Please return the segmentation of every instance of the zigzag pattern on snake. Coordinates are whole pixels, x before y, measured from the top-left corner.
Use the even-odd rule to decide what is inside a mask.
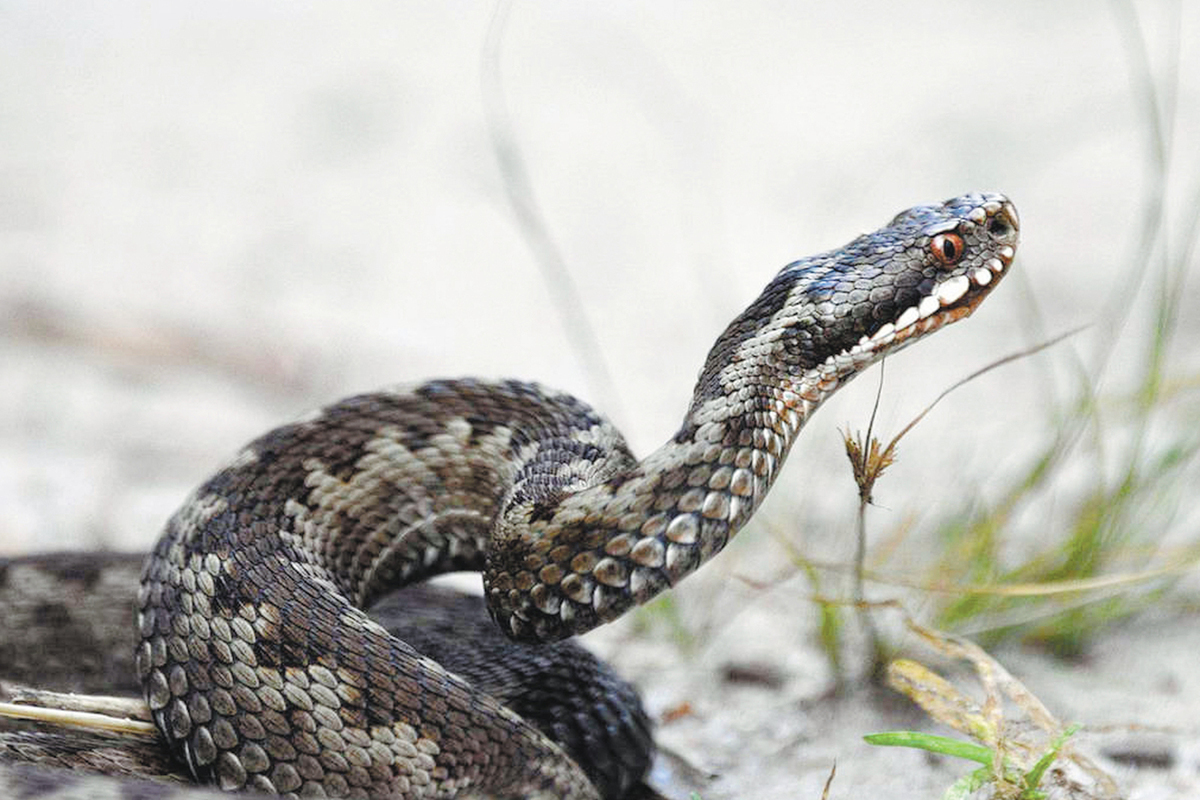
[[[481,571],[489,614],[510,637],[525,642],[550,642],[589,630],[672,586],[721,549],[754,513],[778,474],[797,432],[821,402],[873,362],[970,313],[1008,271],[1019,239],[1016,211],[1001,194],[973,194],[903,212],[878,231],[785,267],[716,341],[700,373],[691,404],[678,431],[660,448],[639,461],[610,423],[577,399],[529,383],[452,380],[353,397],[262,436],[196,491],[171,521],[145,565],[138,602],[137,669],[154,716],[171,749],[200,781],[283,794],[413,798],[454,796],[467,790],[512,797],[543,791],[570,799],[617,796],[640,776],[626,764],[616,764],[617,779],[586,771],[541,729],[371,619],[363,610],[387,590],[451,570]],[[619,742],[624,721],[609,718],[593,725]]]

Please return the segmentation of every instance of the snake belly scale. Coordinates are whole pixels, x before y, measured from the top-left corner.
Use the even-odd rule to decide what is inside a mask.
[[[610,422],[573,397],[527,383],[450,380],[353,397],[260,437],[199,488],[172,518],[146,562],[138,602],[138,673],[158,727],[197,779],[229,789],[251,788],[280,794],[410,798],[454,796],[466,790],[511,797],[542,791],[573,799],[599,797],[596,782],[537,727],[372,621],[363,610],[386,590],[450,570],[480,570],[491,617],[510,637],[527,642],[553,642],[609,621],[678,582],[723,547],[762,502],[804,421],[822,401],[874,361],[972,312],[1010,266],[1019,237],[1016,210],[1002,194],[972,194],[902,212],[887,225],[838,249],[788,264],[712,346],[681,427],[662,447],[639,461]]]

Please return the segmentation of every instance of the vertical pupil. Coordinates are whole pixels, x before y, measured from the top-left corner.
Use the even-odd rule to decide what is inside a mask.
[[[945,234],[936,238],[933,244],[936,257],[944,264],[949,265],[954,263],[961,257],[961,241],[957,236]]]

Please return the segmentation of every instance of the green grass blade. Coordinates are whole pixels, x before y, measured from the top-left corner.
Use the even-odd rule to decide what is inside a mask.
[[[910,731],[894,731],[864,735],[864,740],[871,744],[881,746],[900,746],[921,749],[932,752],[961,758],[989,766],[993,763],[994,754],[990,748],[974,743],[942,736]]]

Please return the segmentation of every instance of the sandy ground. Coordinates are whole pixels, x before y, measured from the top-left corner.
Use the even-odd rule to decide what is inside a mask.
[[[1183,257],[1200,187],[1200,10],[1191,4],[1002,3],[516,3],[494,59],[484,62],[491,3],[110,3],[0,2],[0,554],[71,548],[145,549],[184,494],[245,440],[316,405],[359,390],[438,375],[531,377],[591,399],[619,423],[642,453],[673,432],[708,344],[781,265],[879,226],[901,208],[977,189],[1006,191],[1022,212],[1023,242],[1015,272],[973,319],[890,361],[877,425],[893,433],[947,385],[996,357],[1080,325],[1093,326],[1052,351],[992,373],[952,395],[906,442],[870,516],[879,531],[910,530],[887,554],[889,570],[922,582],[934,551],[933,524],[1025,466],[1073,394],[1075,368],[1092,369],[1114,341],[1100,393],[1118,406],[1145,362],[1158,259]],[[855,498],[836,426],[865,427],[876,385],[875,372],[832,400],[804,434],[772,498],[742,539],[678,596],[690,648],[622,622],[591,639],[644,687],[655,712],[692,711],[661,726],[662,741],[718,776],[703,797],[816,798],[835,758],[833,797],[934,798],[963,768],[916,754],[864,746],[861,733],[923,723],[910,709],[864,690],[830,701],[832,678],[816,645],[809,583],[789,577],[777,535],[819,560],[843,564],[852,556]],[[997,653],[1062,718],[1120,729],[1094,741],[1101,752],[1159,754],[1141,769],[1105,759],[1135,798],[1200,797],[1199,697],[1194,572],[1165,611],[1105,635],[1083,661],[1066,664],[1028,650]],[[489,134],[488,103],[501,104],[546,227],[582,298],[583,311],[564,311],[513,214]],[[1019,518],[1014,550],[1066,535],[1056,516],[1080,477],[1113,465],[1084,459],[1064,469],[1064,486]],[[1192,272],[1167,373],[1180,382],[1200,373],[1200,284]],[[1171,122],[1165,226],[1146,236],[1143,219],[1158,195],[1152,145],[1154,103]],[[1175,497],[1146,519],[1166,543],[1194,541],[1200,504]],[[1170,446],[1200,415],[1187,391],[1152,432],[1149,448]],[[745,685],[722,680],[730,662],[770,668],[773,680]],[[580,325],[592,330],[595,352],[577,346]],[[1145,42],[1150,73],[1141,73],[1135,43]],[[768,591],[747,589],[746,576],[769,578]],[[918,613],[930,598],[907,598]]]

